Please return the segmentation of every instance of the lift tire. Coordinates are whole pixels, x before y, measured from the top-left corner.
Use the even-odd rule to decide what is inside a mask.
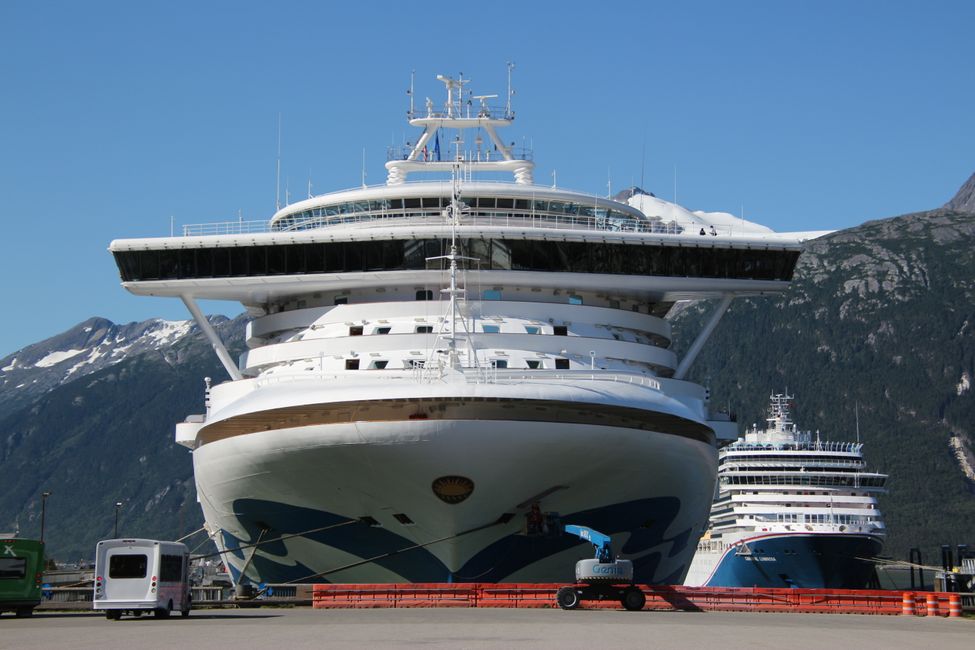
[[[576,609],[580,603],[580,598],[575,588],[571,587],[562,587],[557,591],[556,598],[558,604],[562,609],[569,610]]]
[[[624,608],[629,611],[638,611],[642,610],[646,602],[645,594],[638,587],[632,587],[625,590],[621,597],[621,602]]]
[[[169,617],[172,610],[172,603],[171,600],[165,608],[159,608],[155,610],[155,617],[160,619]]]

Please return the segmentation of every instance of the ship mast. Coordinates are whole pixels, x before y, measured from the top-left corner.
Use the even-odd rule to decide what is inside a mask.
[[[452,163],[452,182],[451,203],[445,211],[445,215],[451,227],[451,240],[450,251],[448,255],[427,258],[427,261],[442,260],[448,261],[450,283],[448,288],[441,289],[441,293],[446,294],[449,298],[446,319],[449,323],[449,332],[438,332],[438,340],[447,339],[447,359],[445,365],[441,360],[441,365],[457,370],[462,367],[457,347],[458,333],[457,324],[459,320],[463,329],[463,337],[467,340],[469,356],[474,367],[478,366],[477,357],[468,327],[460,305],[466,294],[466,290],[458,286],[458,260],[477,261],[477,258],[458,255],[457,235],[456,230],[459,225],[462,212],[461,191],[461,163],[458,159]]]
[[[534,164],[527,152],[520,158],[516,157],[512,145],[507,145],[499,136],[497,130],[511,125],[515,117],[510,107],[511,94],[510,83],[511,67],[509,65],[509,87],[506,107],[491,106],[488,100],[497,99],[498,95],[468,95],[466,103],[464,86],[472,81],[461,76],[455,78],[437,74],[437,79],[446,85],[447,99],[442,110],[437,110],[431,100],[427,98],[424,111],[414,111],[412,84],[411,80],[409,125],[422,128],[423,132],[412,147],[399,156],[392,156],[386,163],[388,185],[403,184],[411,172],[440,172],[453,171],[454,163],[463,161],[466,172],[505,172],[513,174],[515,183],[532,185]],[[483,159],[472,152],[462,152],[459,148],[453,156],[447,155],[448,160],[442,160],[439,151],[441,129],[457,130],[460,134],[467,129],[483,130],[493,144],[496,154],[489,151]],[[435,143],[435,160],[430,157],[430,143]],[[463,142],[463,137],[459,135],[455,142]]]

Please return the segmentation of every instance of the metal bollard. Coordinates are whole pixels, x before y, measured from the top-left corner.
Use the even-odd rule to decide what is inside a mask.
[[[926,612],[929,617],[935,616],[939,616],[938,600],[937,595],[933,593],[929,593],[926,597]]]
[[[914,616],[916,612],[915,613],[914,597],[912,593],[908,592],[904,592],[902,598],[902,615]]]

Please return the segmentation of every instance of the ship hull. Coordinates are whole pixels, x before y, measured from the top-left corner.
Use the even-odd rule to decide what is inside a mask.
[[[264,582],[320,582],[571,581],[575,561],[593,555],[590,546],[551,530],[527,530],[532,502],[548,513],[558,513],[562,523],[586,525],[611,535],[618,553],[633,560],[636,580],[649,585],[682,581],[695,549],[701,522],[707,518],[718,458],[713,444],[666,432],[579,423],[475,419],[337,423],[250,433],[208,443],[194,451],[195,476],[205,518],[235,577]],[[460,477],[472,483],[469,496],[440,498],[431,486],[443,477]],[[245,546],[261,541],[257,551]]]
[[[875,581],[875,567],[869,559],[877,556],[882,548],[882,541],[878,536],[843,534],[777,534],[749,537],[721,553],[700,551],[695,558],[686,583],[690,586],[733,587],[865,589]]]

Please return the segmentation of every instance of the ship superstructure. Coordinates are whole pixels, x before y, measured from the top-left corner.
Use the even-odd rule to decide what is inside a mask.
[[[440,77],[449,95],[443,107],[409,108],[410,124],[423,130],[416,142],[389,155],[387,184],[323,194],[280,208],[269,221],[187,226],[181,236],[113,241],[111,246],[126,289],[136,294],[180,297],[213,345],[231,379],[207,388],[207,411],[177,425],[176,440],[192,449],[198,494],[208,528],[237,580],[346,582],[564,580],[581,552],[573,540],[546,534],[546,521],[559,517],[609,533],[641,583],[675,582],[683,577],[711,502],[719,439],[733,440],[737,429],[727,416],[711,410],[706,389],[685,380],[687,370],[734,297],[782,291],[788,286],[801,246],[799,237],[744,232],[707,234],[611,199],[533,184],[531,153],[517,152],[496,134],[515,119],[509,102],[500,108],[464,89],[468,80]],[[253,317],[247,328],[247,351],[235,362],[196,304],[201,298],[239,301]],[[672,350],[668,313],[677,300],[716,298],[711,317],[680,362]],[[407,176],[432,171],[448,178],[415,182]],[[514,175],[514,183],[481,178],[498,172]]]
[[[887,475],[867,471],[860,442],[823,441],[818,433],[799,430],[791,419],[789,394],[772,394],[766,428],[751,427],[742,438],[720,450],[717,495],[712,506],[708,529],[701,541],[685,583],[692,586],[865,588],[875,574],[872,560],[880,553],[886,530],[876,497],[885,492]]]

